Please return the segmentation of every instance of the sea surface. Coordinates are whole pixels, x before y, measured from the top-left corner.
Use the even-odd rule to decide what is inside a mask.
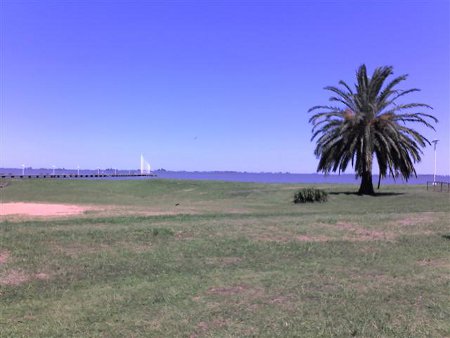
[[[87,178],[66,178],[69,179],[86,179],[109,180],[132,180],[165,179],[196,180],[209,180],[239,182],[272,183],[293,183],[320,184],[324,183],[341,184],[355,184],[361,181],[354,174],[326,175],[314,173],[310,174],[288,173],[260,173],[240,172],[224,171],[202,172],[174,171],[158,171],[153,172],[156,176],[151,177],[145,176],[139,176]],[[395,179],[390,177],[382,179],[382,184],[425,184],[429,181],[433,181],[433,175],[417,175],[419,176],[410,178],[407,182],[400,177]],[[56,175],[62,175],[77,174],[77,169],[48,169],[44,168],[38,169],[25,168],[24,175],[50,175],[54,173]],[[94,174],[111,175],[117,174],[126,175],[140,174],[138,170],[100,170],[80,170],[79,174],[86,175]],[[0,175],[21,175],[24,169],[10,168],[0,168]],[[437,175],[436,181],[450,182],[450,176]],[[373,180],[376,185],[378,181],[378,175],[374,175]]]

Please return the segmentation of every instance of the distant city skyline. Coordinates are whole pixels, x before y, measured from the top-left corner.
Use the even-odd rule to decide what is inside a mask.
[[[402,85],[402,89],[419,88],[421,92],[410,94],[406,101],[427,103],[435,109],[431,111],[439,120],[435,131],[411,124],[431,141],[437,138],[437,174],[450,175],[450,2],[445,0],[417,1],[396,0],[338,1],[169,1],[48,1],[4,0],[2,12],[2,99],[0,135],[0,167],[67,168],[139,168],[140,154],[144,155],[153,169],[164,168],[170,170],[314,173],[317,166],[307,110],[314,105],[327,103],[329,95],[322,87],[337,84],[340,79],[353,84],[356,70],[364,62],[371,73],[378,66],[393,65],[395,75],[410,74]],[[416,166],[417,174],[432,174],[434,170],[434,151],[432,145],[424,149],[421,163]]]

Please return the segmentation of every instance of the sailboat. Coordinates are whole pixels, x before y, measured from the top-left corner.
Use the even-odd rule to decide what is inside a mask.
[[[140,164],[140,174],[143,175],[150,175],[151,173],[151,168],[150,164],[146,161],[143,155],[141,153]]]

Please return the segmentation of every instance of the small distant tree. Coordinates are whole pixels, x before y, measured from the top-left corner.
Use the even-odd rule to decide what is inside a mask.
[[[358,194],[374,195],[372,179],[373,158],[375,154],[381,177],[385,177],[389,173],[394,176],[400,175],[406,180],[416,173],[414,164],[420,162],[423,147],[430,143],[428,139],[416,131],[406,126],[407,123],[420,123],[434,130],[433,124],[439,121],[433,116],[417,109],[432,109],[429,105],[422,103],[397,103],[399,99],[408,94],[419,91],[417,88],[405,90],[396,89],[397,85],[406,79],[408,75],[402,75],[385,84],[387,78],[393,74],[393,68],[387,66],[376,68],[371,77],[368,78],[366,66],[362,64],[357,71],[354,91],[345,81],[339,81],[340,88],[332,86],[323,88],[335,94],[328,100],[340,106],[324,105],[315,106],[308,110],[315,113],[308,121],[313,124],[313,133],[312,140],[317,139],[315,154],[319,160],[317,170],[326,173],[339,171],[344,172],[350,163],[354,167],[357,177],[361,177],[361,182]]]

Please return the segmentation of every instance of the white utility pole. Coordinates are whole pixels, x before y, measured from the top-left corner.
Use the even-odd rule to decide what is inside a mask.
[[[80,173],[80,167],[81,166],[77,165],[77,174],[79,177]]]
[[[25,164],[22,164],[22,176],[25,175]]]
[[[436,173],[437,157],[437,152],[436,150],[438,141],[440,140],[436,139],[431,142],[434,144],[434,168],[433,185],[437,184],[436,183]]]

